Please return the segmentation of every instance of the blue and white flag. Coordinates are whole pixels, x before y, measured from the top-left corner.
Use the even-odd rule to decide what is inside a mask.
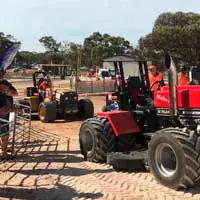
[[[0,56],[0,70],[3,70],[1,69],[5,70],[7,69],[14,59],[17,53],[21,46],[21,44],[20,43],[16,43],[14,44],[10,47],[1,55]]]

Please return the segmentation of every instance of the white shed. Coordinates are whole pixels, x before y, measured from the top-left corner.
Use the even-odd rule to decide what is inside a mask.
[[[136,61],[132,58],[124,56],[114,56],[116,57],[112,57],[105,59],[104,58],[103,64],[103,68],[112,69],[114,70],[114,61],[122,61],[123,63],[124,74],[125,78],[128,78],[129,75],[134,76],[138,76],[139,72],[138,69],[139,71],[139,66],[137,61]]]

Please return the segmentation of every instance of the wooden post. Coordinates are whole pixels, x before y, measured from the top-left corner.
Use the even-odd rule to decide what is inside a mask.
[[[76,68],[76,75],[75,90],[77,93],[78,89],[78,84],[77,84],[79,80],[78,76],[79,76],[81,64],[81,59],[82,55],[81,48],[79,48],[78,51],[77,65]]]

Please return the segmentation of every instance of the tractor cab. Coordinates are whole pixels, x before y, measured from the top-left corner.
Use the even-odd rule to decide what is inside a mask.
[[[148,69],[147,62],[142,62],[142,61],[138,63],[138,69],[134,70],[137,72],[133,75],[135,76],[130,76],[126,79],[125,80],[123,66],[122,60],[118,62],[114,62],[116,78],[114,79],[116,80],[115,87],[115,92],[111,94],[109,94],[106,98],[106,108],[108,109],[104,109],[104,111],[108,111],[109,110],[109,106],[115,102],[119,103],[119,109],[124,110],[132,110],[144,106],[149,105],[149,102],[153,101],[153,94],[152,94],[149,82],[148,73]],[[159,86],[159,83],[155,83],[158,84]],[[160,87],[157,88],[160,89]]]

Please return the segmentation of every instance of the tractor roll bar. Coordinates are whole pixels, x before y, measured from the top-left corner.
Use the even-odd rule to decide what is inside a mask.
[[[167,54],[165,57],[165,64],[168,71],[168,77],[169,91],[170,107],[170,112],[171,116],[177,116],[178,112],[177,107],[177,95],[176,91],[177,81],[177,74],[176,67],[170,55],[171,54]]]
[[[145,78],[147,87],[150,92],[150,84],[148,76],[148,66],[146,61],[144,61],[144,69],[146,78],[145,76]]]
[[[119,61],[119,66],[121,78],[122,84],[122,88],[124,89],[126,84],[125,81],[124,72],[123,68],[123,64],[122,61]]]
[[[148,74],[148,66],[146,61],[142,62],[143,61],[139,61],[139,70],[142,83],[142,85],[145,85],[146,87],[146,91],[148,92],[152,91],[150,89],[150,84]],[[151,96],[152,98],[152,95]]]
[[[37,87],[36,80],[36,76],[40,74],[41,74],[45,77],[47,74],[44,72],[39,72],[41,71],[37,72],[34,72],[32,76],[33,76],[33,81],[34,87]]]

